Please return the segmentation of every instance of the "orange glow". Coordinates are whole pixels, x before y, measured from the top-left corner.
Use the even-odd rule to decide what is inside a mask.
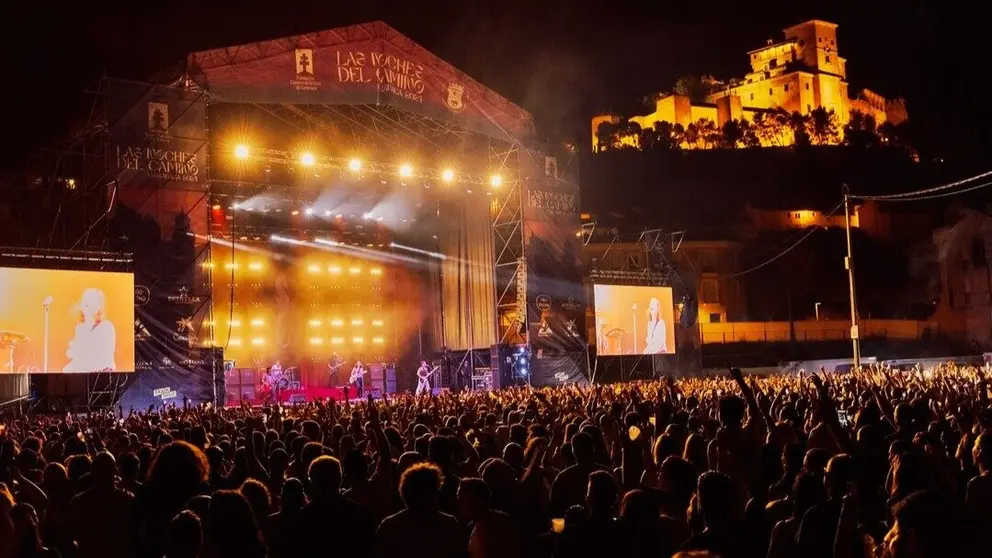
[[[310,338],[310,344],[313,345],[319,345],[323,344],[323,338],[317,337],[314,337]]]
[[[229,340],[229,345],[234,346],[240,346],[243,344],[242,343],[241,339],[237,338],[233,338]]]
[[[212,207],[213,210],[217,211],[221,209],[221,206],[218,204],[214,204]]]
[[[354,344],[363,344],[364,342],[364,338],[360,336],[355,336],[352,340]]]
[[[404,164],[399,167],[399,173],[401,177],[411,177],[413,174],[413,169],[411,165],[407,164]]]
[[[497,188],[501,186],[502,184],[502,177],[499,175],[493,175],[490,180],[490,183],[492,187]]]
[[[331,343],[334,345],[339,345],[344,343],[344,338],[339,337],[336,337],[332,338]]]
[[[383,344],[384,342],[384,338],[382,337],[374,337],[372,340],[374,344]]]
[[[333,319],[331,322],[332,327],[339,328],[337,327],[342,327],[344,324],[343,320],[339,319]]]
[[[292,210],[291,213],[292,216],[298,216],[300,212],[298,211],[300,210]]]
[[[322,321],[318,319],[311,319],[308,324],[312,327],[319,327],[322,325]]]
[[[255,271],[261,270],[263,266],[260,262],[251,262],[248,267],[252,270]]]
[[[373,275],[380,275],[382,274],[382,270],[379,268],[372,268],[369,272]]]
[[[242,322],[238,319],[233,319],[229,321],[229,326],[232,327],[240,327]]]
[[[363,320],[359,318],[357,318],[351,320],[351,325],[355,326],[359,326],[364,324]]]
[[[207,268],[213,268],[213,263],[209,261],[206,261],[202,263],[202,267]]]
[[[235,147],[234,152],[234,156],[238,159],[244,160],[248,158],[250,154],[249,146],[242,144],[240,144]]]
[[[300,161],[302,165],[309,167],[315,165],[315,156],[309,152],[305,152],[300,155]]]
[[[260,327],[264,325],[264,320],[260,318],[255,318],[257,319],[252,319],[250,323],[252,327]]]
[[[239,267],[237,263],[233,263],[227,262],[224,267],[229,270],[232,269],[236,269]]]
[[[455,174],[452,169],[444,169],[441,176],[444,182],[451,182],[454,180]]]
[[[360,160],[356,158],[352,158],[348,164],[348,168],[353,172],[357,172],[361,170],[362,164]]]
[[[328,268],[328,272],[332,274],[340,274],[342,269],[338,266],[332,266]]]
[[[308,266],[308,271],[311,273],[320,273],[321,269],[319,265],[312,264]]]
[[[349,269],[349,273],[353,275],[356,275],[361,273],[361,268],[356,267],[352,267]]]
[[[373,320],[372,322],[372,326],[375,327],[383,327],[384,323],[383,320]]]
[[[264,338],[258,337],[252,339],[251,343],[256,346],[260,346],[265,344],[265,342]]]

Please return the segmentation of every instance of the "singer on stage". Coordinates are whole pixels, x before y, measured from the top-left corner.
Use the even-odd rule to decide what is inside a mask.
[[[365,370],[360,360],[358,360],[352,370],[350,380],[349,378],[349,383],[355,386],[358,398],[364,396],[364,376]]]
[[[661,304],[658,298],[651,298],[649,304],[645,354],[663,354],[668,352],[667,345],[667,328],[665,323],[661,316]]]
[[[101,289],[89,288],[83,291],[79,305],[79,321],[75,329],[75,337],[69,343],[69,347],[66,353],[71,361],[64,367],[63,372],[85,372],[112,371],[116,370],[115,359],[115,329],[112,323],[104,318],[105,296]]]

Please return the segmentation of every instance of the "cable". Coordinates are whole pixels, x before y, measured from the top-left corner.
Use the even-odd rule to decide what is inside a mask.
[[[965,179],[938,186],[915,191],[898,194],[874,196],[864,196],[850,195],[851,198],[862,199],[868,199],[880,201],[885,200],[894,200],[898,201],[901,198],[911,197],[928,194],[945,190],[980,179],[992,176],[992,171],[988,171]]]
[[[727,279],[739,277],[762,268],[770,264],[779,259],[797,247],[819,229],[821,228],[815,225],[804,235],[797,241],[780,253],[760,264],[744,271],[733,274],[726,277]],[[838,203],[826,216],[832,216],[842,205],[842,203]]]
[[[986,182],[967,188],[950,192],[946,192],[932,195],[900,198],[892,199],[885,197],[870,197],[872,196],[861,197],[858,199],[887,202],[907,202],[943,198],[965,193],[992,185],[992,181]]]

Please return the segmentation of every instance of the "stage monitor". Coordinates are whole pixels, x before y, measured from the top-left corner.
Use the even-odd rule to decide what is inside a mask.
[[[597,354],[601,356],[620,355],[675,354],[673,294],[672,287],[595,284],[594,288],[596,340]]]
[[[135,365],[134,326],[134,279],[131,273],[10,268],[0,268],[0,348],[0,373],[47,373],[133,372]]]

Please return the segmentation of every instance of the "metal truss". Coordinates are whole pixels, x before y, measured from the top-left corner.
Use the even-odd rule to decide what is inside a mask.
[[[507,183],[500,196],[494,199],[492,205],[497,328],[500,343],[527,343],[526,297],[527,271],[524,247],[523,212],[523,183],[518,178]],[[513,144],[504,148],[490,147],[490,161],[497,169],[518,168],[519,145]]]

